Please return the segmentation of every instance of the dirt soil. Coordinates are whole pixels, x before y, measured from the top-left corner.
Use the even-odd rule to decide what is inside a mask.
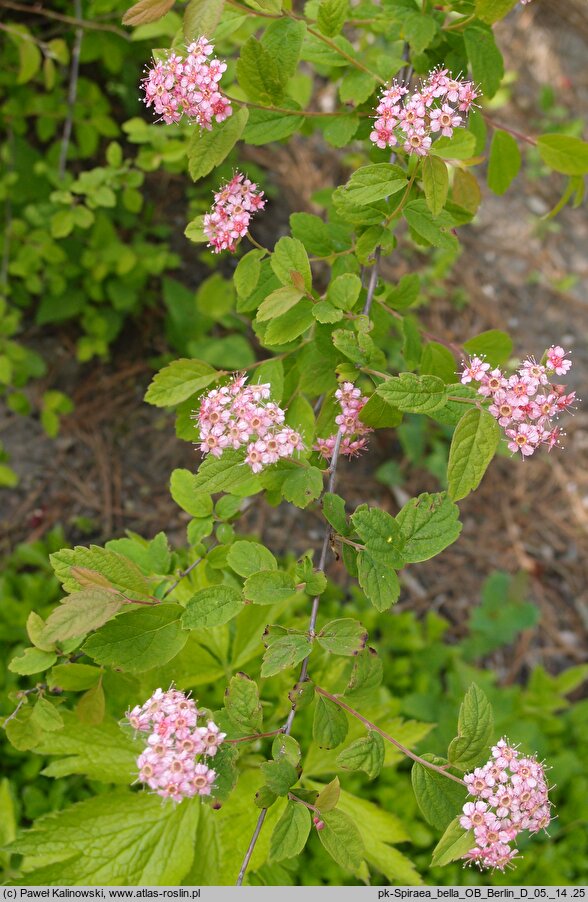
[[[60,523],[70,542],[103,541],[131,529],[149,537],[163,528],[173,542],[185,542],[185,520],[169,496],[167,485],[172,468],[196,466],[193,447],[175,438],[170,416],[141,402],[152,371],[147,355],[161,352],[159,314],[148,312],[138,328],[127,327],[109,363],[75,364],[73,335],[63,331],[31,337],[52,360],[51,370],[38,391],[57,386],[74,397],[75,412],[64,420],[60,437],[49,441],[38,422],[8,414],[0,415],[0,437],[21,479],[18,489],[1,493],[0,553],[8,552],[18,542],[35,540]],[[431,562],[411,566],[405,578],[399,607],[439,611],[452,623],[451,636],[463,636],[471,607],[479,600],[482,582],[495,569],[528,574],[528,598],[541,608],[541,625],[522,634],[514,650],[495,653],[491,662],[506,682],[521,678],[537,663],[554,672],[586,659],[588,627],[588,467],[588,408],[581,404],[568,422],[565,452],[540,453],[528,461],[503,458],[495,460],[479,491],[461,503],[464,530],[458,542]],[[461,230],[463,253],[448,283],[448,298],[438,300],[425,313],[427,330],[457,343],[487,328],[506,328],[514,338],[516,353],[540,355],[548,344],[559,343],[574,350],[570,385],[588,399],[588,281],[588,223],[584,210],[567,208],[550,224],[539,220],[557,201],[564,188],[563,176],[541,181],[521,174],[502,199],[487,192],[475,224]],[[581,0],[556,5],[539,0],[517,10],[500,26],[499,39],[509,68],[519,73],[508,104],[496,113],[496,119],[528,134],[549,130],[549,122],[537,112],[540,90],[552,85],[560,103],[576,118],[588,112],[588,11]],[[339,162],[332,152],[301,139],[288,146],[255,149],[255,160],[273,170],[281,197],[291,209],[312,209],[310,196],[317,188],[340,180]],[[379,433],[369,456],[341,466],[340,483],[349,488],[350,502],[380,503],[394,513],[410,495],[436,488],[434,478],[424,471],[413,473],[401,490],[390,490],[374,480],[374,469],[390,456],[394,434]],[[299,551],[321,543],[321,517],[283,505],[276,509],[256,504],[246,521],[276,551]],[[286,210],[274,207],[274,219],[267,218],[268,241],[287,224]],[[394,255],[384,262],[386,277],[397,278],[406,270],[407,260]],[[457,289],[466,293],[470,304],[458,311],[449,299]],[[332,577],[345,580],[343,568],[333,561]]]

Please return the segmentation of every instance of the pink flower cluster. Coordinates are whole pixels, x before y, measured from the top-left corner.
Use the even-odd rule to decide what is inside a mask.
[[[210,131],[213,121],[222,122],[232,114],[231,102],[219,91],[218,83],[227,67],[225,63],[217,59],[208,59],[215,48],[204,36],[187,46],[187,56],[181,56],[171,51],[165,60],[155,61],[142,82],[147,107],[153,106],[155,111],[167,124],[179,122],[184,115],[191,121]]]
[[[238,241],[247,233],[250,221],[253,214],[264,207],[263,191],[257,191],[257,185],[253,183],[242,174],[237,172],[230,182],[226,183],[214,196],[215,202],[211,212],[204,216],[203,229],[214,252],[218,253],[226,249],[234,253]]]
[[[362,452],[367,446],[366,435],[374,431],[359,420],[359,413],[368,400],[367,396],[362,396],[361,391],[350,382],[346,382],[334,393],[341,407],[341,414],[336,417],[335,421],[342,436],[339,452],[351,458]],[[314,448],[328,461],[332,456],[337,439],[337,432],[327,438],[318,438]]]
[[[146,748],[139,756],[137,762],[139,769],[138,779],[164,798],[171,798],[175,803],[197,795],[210,796],[216,776],[215,770],[209,768],[206,759],[214,757],[225,736],[211,720],[204,726],[197,726],[197,718],[204,713],[198,710],[194,701],[179,690],[172,688],[165,692],[159,687],[143,705],[134,707],[126,716],[129,723],[137,731],[149,734]]]
[[[377,116],[370,139],[379,148],[394,147],[400,143],[407,153],[425,157],[431,147],[433,136],[437,134],[450,138],[455,128],[461,125],[479,93],[472,82],[453,78],[447,69],[433,70],[415,93],[410,94],[408,85],[395,82],[383,92],[376,112]]]
[[[477,801],[465,803],[460,821],[462,827],[467,830],[473,830],[476,844],[464,857],[468,863],[475,863],[481,869],[489,868],[503,870],[517,854],[517,849],[511,846],[519,833],[525,830],[534,833],[547,828],[551,820],[551,804],[548,797],[548,787],[543,765],[534,757],[521,756],[517,748],[512,746],[503,738],[492,749],[492,757],[485,765],[464,777],[469,793]]]
[[[200,449],[203,454],[209,453],[220,458],[226,448],[239,449],[247,445],[246,462],[254,473],[260,472],[264,467],[275,463],[284,458],[292,457],[295,452],[303,448],[302,438],[298,432],[284,425],[285,413],[277,404],[270,400],[270,384],[246,384],[246,375],[238,375],[227,385],[209,392],[202,399],[197,418],[201,438]]]
[[[563,412],[571,407],[576,397],[575,392],[566,393],[566,385],[550,384],[549,374],[565,375],[572,365],[562,347],[553,346],[546,351],[544,364],[538,363],[532,358],[527,358],[515,375],[508,377],[498,368],[493,369],[480,357],[474,357],[464,364],[460,379],[463,384],[479,382],[478,393],[491,401],[489,411],[504,429],[508,440],[508,448],[514,452],[520,451],[523,457],[532,455],[540,444],[546,444],[549,449],[558,444],[561,430],[552,423]]]

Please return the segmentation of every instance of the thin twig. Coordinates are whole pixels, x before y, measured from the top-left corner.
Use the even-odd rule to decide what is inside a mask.
[[[283,733],[283,728],[279,728],[274,730],[262,733],[257,733],[234,739],[225,739],[225,743],[231,743],[236,744],[249,741],[253,741],[264,738],[268,738],[277,736]]]
[[[335,703],[365,725],[368,729],[376,732],[392,744],[405,755],[426,768],[433,770],[461,785],[466,785],[462,779],[448,772],[442,767],[434,764],[414,753],[391,736],[375,724],[370,721],[335,695],[333,695],[320,687],[316,686],[314,691]]]
[[[188,567],[183,571],[179,575],[175,582],[167,589],[163,595],[164,600],[170,594],[185,577],[189,575],[202,560],[204,560],[205,555],[202,555]],[[208,551],[209,551],[216,546],[211,545]]]
[[[27,696],[35,693],[39,693],[47,689],[47,685],[43,683],[29,689],[21,690],[19,694],[21,696],[14,711],[6,718],[3,724],[4,730],[9,722],[16,717],[25,703]]]
[[[68,150],[71,137],[76,99],[77,95],[81,46],[83,38],[83,27],[77,27],[74,38],[67,103],[68,111],[64,125],[58,169],[59,178],[63,179],[66,171]],[[81,0],[74,0],[75,19],[81,20],[82,16]]]
[[[492,128],[504,131],[516,138],[531,145],[536,146],[538,141],[532,137],[503,124],[497,122],[485,113],[482,113],[483,118]]]
[[[99,23],[69,16],[45,9],[38,5],[28,5],[19,3],[12,0],[0,0],[0,8],[10,9],[19,12],[40,16],[49,19],[55,20],[87,30],[107,31],[115,34],[130,42],[132,35],[113,25]]]
[[[236,885],[241,886],[267,814],[268,809],[264,808],[260,812],[253,835],[245,855],[237,878]],[[342,432],[338,431],[329,469],[328,492],[333,492],[335,485],[337,468],[342,438]],[[326,525],[318,568],[318,572],[324,572],[326,566],[327,554],[330,542],[331,529],[330,524]],[[310,639],[314,636],[320,601],[318,594],[313,600],[308,631]],[[297,708],[295,701],[282,730],[285,735],[290,735]],[[302,663],[298,683],[303,683],[307,678],[310,653]]]
[[[10,249],[12,234],[12,207],[11,192],[7,191],[4,211],[4,239],[2,255],[2,262],[0,272],[0,290],[1,296],[8,296],[8,271],[10,259]],[[11,172],[14,168],[14,135],[10,124],[7,129],[7,138],[6,143],[8,158],[6,165],[7,172]]]

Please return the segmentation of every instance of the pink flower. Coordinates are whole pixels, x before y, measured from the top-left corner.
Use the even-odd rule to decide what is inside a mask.
[[[495,791],[486,796],[486,801],[467,802],[463,807],[463,813],[460,822],[464,829],[474,829],[475,844],[463,857],[467,864],[475,864],[481,869],[493,869],[504,870],[518,853],[512,845],[521,831],[528,830],[531,834],[547,828],[551,819],[551,808],[544,768],[534,757],[521,757],[519,751],[506,740],[502,738],[492,749],[492,757],[484,766],[463,777],[471,795],[480,795],[488,784],[488,775],[492,780],[499,779]]]
[[[252,215],[259,209],[264,208],[263,192],[257,190],[257,185],[253,183],[241,173],[235,173],[232,180],[223,187],[214,195],[215,203],[210,212],[204,216],[203,225],[203,231],[209,240],[209,244],[215,253],[219,253],[223,250],[235,251],[238,242],[247,232]]]
[[[537,428],[528,423],[522,423],[517,428],[506,428],[506,435],[512,440],[508,442],[508,449],[514,452],[520,451],[523,457],[532,455],[540,441],[540,437]]]
[[[350,458],[359,454],[367,445],[365,436],[374,430],[365,425],[359,418],[359,414],[368,400],[367,396],[362,396],[360,389],[350,382],[345,382],[335,391],[335,397],[340,405],[341,413],[335,417],[335,422],[342,437],[339,448],[339,453]],[[331,459],[337,440],[337,433],[325,438],[318,438],[314,447],[326,460]]]
[[[182,692],[171,687],[166,693],[158,688],[143,706],[137,706],[127,713],[128,722],[134,727],[137,720],[153,731],[147,740],[147,746],[137,759],[138,779],[163,798],[170,798],[175,802],[198,795],[210,795],[217,773],[209,767],[204,759],[215,756],[225,736],[213,721],[209,721],[205,727],[197,727],[197,719],[200,714],[194,701]]]
[[[459,126],[462,120],[460,116],[454,112],[451,106],[445,104],[439,109],[433,110],[430,115],[430,128],[432,132],[436,132],[441,131],[442,136],[451,137],[453,133],[453,129]]]
[[[547,368],[553,370],[558,375],[563,375],[568,372],[572,365],[571,360],[565,358],[566,353],[562,347],[558,346],[551,346],[547,352]]]
[[[481,381],[485,374],[490,368],[490,364],[486,363],[482,358],[475,356],[470,359],[468,364],[463,363],[463,369],[461,377],[462,384],[467,384],[473,381]]]

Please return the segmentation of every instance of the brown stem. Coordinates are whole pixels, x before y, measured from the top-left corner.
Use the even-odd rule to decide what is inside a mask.
[[[459,357],[463,356],[464,352],[463,348],[458,344],[442,338],[431,333],[425,330],[422,330],[422,335],[430,341],[434,341],[446,347],[454,354]],[[378,304],[390,315],[400,321],[404,320],[402,314],[386,305],[382,300],[377,299]]]
[[[320,810],[315,806],[305,801],[294,794],[295,793],[290,792],[288,794],[288,798],[297,802],[303,805],[311,811],[315,812],[315,814],[320,815]]]
[[[237,878],[236,885],[241,886],[267,814],[268,808],[263,808],[260,813],[250,842],[245,855]],[[335,488],[336,474],[342,438],[342,433],[338,431],[329,469],[329,478],[327,491],[331,493]],[[328,550],[330,542],[331,529],[330,524],[326,525],[318,568],[319,573],[325,571]],[[321,596],[317,595],[313,600],[308,631],[309,637],[314,635]],[[282,730],[284,735],[290,735],[297,708],[295,701]],[[302,683],[307,679],[309,654],[302,663],[298,683]]]
[[[504,131],[508,133],[522,141],[535,146],[537,145],[537,140],[521,132],[497,122],[486,114],[482,114],[484,119],[492,128]]]
[[[80,56],[83,37],[83,27],[77,27],[75,33],[71,64],[67,103],[68,109],[63,131],[58,168],[59,179],[63,179],[66,171],[68,150],[72,131],[78,85]],[[75,19],[80,20],[82,15],[81,0],[74,0]]]
[[[466,785],[462,779],[448,772],[441,767],[430,762],[416,754],[395,739],[375,724],[370,721],[335,695],[333,695],[320,687],[315,686],[315,691],[319,694],[332,701],[364,724],[368,729],[378,733],[405,755],[426,768],[433,770],[461,785]]]
[[[225,742],[235,744],[249,741],[253,741],[264,738],[268,738],[273,737],[279,735],[283,733],[283,727],[271,731],[260,733],[252,734],[247,736],[234,739],[226,739]]]
[[[189,575],[195,568],[204,559],[206,555],[202,555],[183,571],[181,571],[174,583],[164,592],[163,596],[164,600],[169,595],[185,577]],[[215,547],[216,542],[209,547],[208,551]]]

